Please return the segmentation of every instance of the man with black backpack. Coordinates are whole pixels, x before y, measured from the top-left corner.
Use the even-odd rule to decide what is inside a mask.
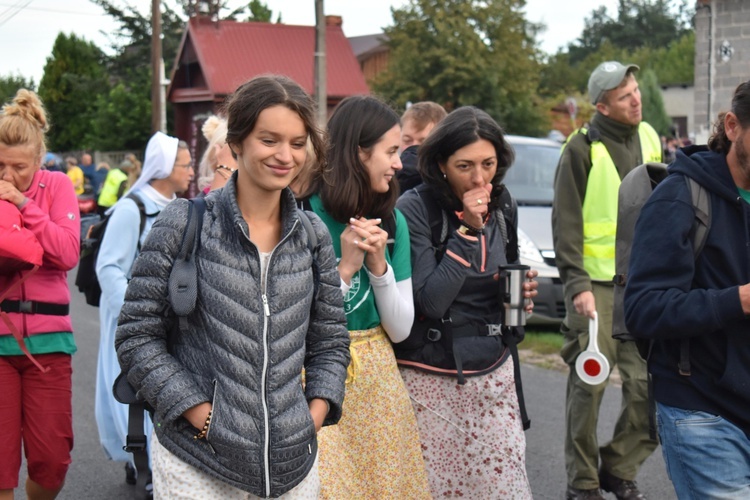
[[[653,385],[659,435],[670,478],[679,498],[750,498],[750,301],[750,116],[750,80],[736,88],[729,112],[720,114],[707,146],[692,146],[680,150],[667,178],[659,184],[644,206],[635,229],[624,303],[626,325],[633,336],[652,341],[648,363]],[[686,177],[692,178],[708,193],[712,223],[701,250],[697,253],[692,235],[696,213]]]
[[[139,478],[144,488],[148,482],[144,476],[138,477],[130,453],[123,451],[128,431],[128,407],[115,401],[112,391],[113,384],[120,370],[115,350],[114,340],[118,317],[125,299],[125,293],[133,264],[148,234],[156,216],[179,193],[186,191],[194,174],[193,163],[186,143],[158,131],[149,141],[146,149],[143,172],[127,194],[112,208],[96,259],[96,273],[101,290],[99,302],[100,330],[100,342],[97,366],[95,413],[101,444],[108,457],[113,460],[126,462],[126,483],[135,484]],[[150,437],[150,426],[145,435]]]
[[[622,178],[641,163],[661,161],[662,151],[660,140],[653,128],[642,120],[641,98],[634,72],[640,68],[607,60],[592,72],[588,84],[589,96],[597,111],[589,124],[574,132],[565,145],[556,171],[552,218],[556,261],[564,287],[567,314],[561,328],[567,339],[560,354],[570,367],[566,398],[565,457],[568,481],[566,499],[603,499],[600,487],[615,494],[618,499],[644,499],[634,481],[640,466],[658,445],[648,434],[648,404],[645,363],[633,342],[620,342],[612,339],[613,281],[615,270],[615,234],[617,222],[618,190]],[[589,339],[588,325],[595,312],[598,317],[598,345],[612,368],[617,363],[623,382],[623,404],[612,440],[600,448],[597,438],[597,425],[600,406],[607,381],[592,386],[580,379],[574,366],[578,355],[585,349]]]

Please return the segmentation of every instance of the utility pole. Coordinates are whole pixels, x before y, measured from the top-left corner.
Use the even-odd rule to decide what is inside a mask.
[[[327,121],[326,60],[326,22],[324,14],[324,0],[315,0],[316,20],[315,66],[314,77],[314,91],[318,108],[318,117],[319,125],[324,128]]]
[[[151,89],[152,111],[151,130],[152,134],[158,131],[162,130],[162,77],[162,57],[160,0],[152,0],[152,27],[151,50],[151,66],[152,72]]]

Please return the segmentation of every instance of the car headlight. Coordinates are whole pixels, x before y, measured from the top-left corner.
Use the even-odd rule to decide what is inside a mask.
[[[544,259],[537,247],[529,237],[519,228],[517,231],[519,248],[519,255],[521,259],[523,259],[535,262],[544,263]]]

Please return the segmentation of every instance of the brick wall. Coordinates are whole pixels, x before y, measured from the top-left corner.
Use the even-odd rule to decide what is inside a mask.
[[[750,78],[750,1],[740,0],[698,0],[696,5],[695,29],[696,33],[695,78],[695,91],[694,110],[696,137],[696,142],[704,144],[710,132],[709,121],[715,120],[719,112],[728,110],[736,86]]]

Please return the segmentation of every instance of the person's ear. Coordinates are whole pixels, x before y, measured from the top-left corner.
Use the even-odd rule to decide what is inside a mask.
[[[724,126],[727,137],[731,142],[735,142],[737,138],[741,135],[742,131],[741,125],[735,114],[730,111],[725,114],[724,119]]]
[[[232,156],[236,161],[238,157],[242,152],[241,145],[237,145],[229,143],[227,143],[230,149]]]
[[[447,173],[446,175],[447,168],[445,163],[438,163],[438,165],[444,179],[448,178],[447,177]]]
[[[609,108],[606,103],[599,101],[596,105],[596,110],[601,114],[605,116],[609,116],[610,112]]]

